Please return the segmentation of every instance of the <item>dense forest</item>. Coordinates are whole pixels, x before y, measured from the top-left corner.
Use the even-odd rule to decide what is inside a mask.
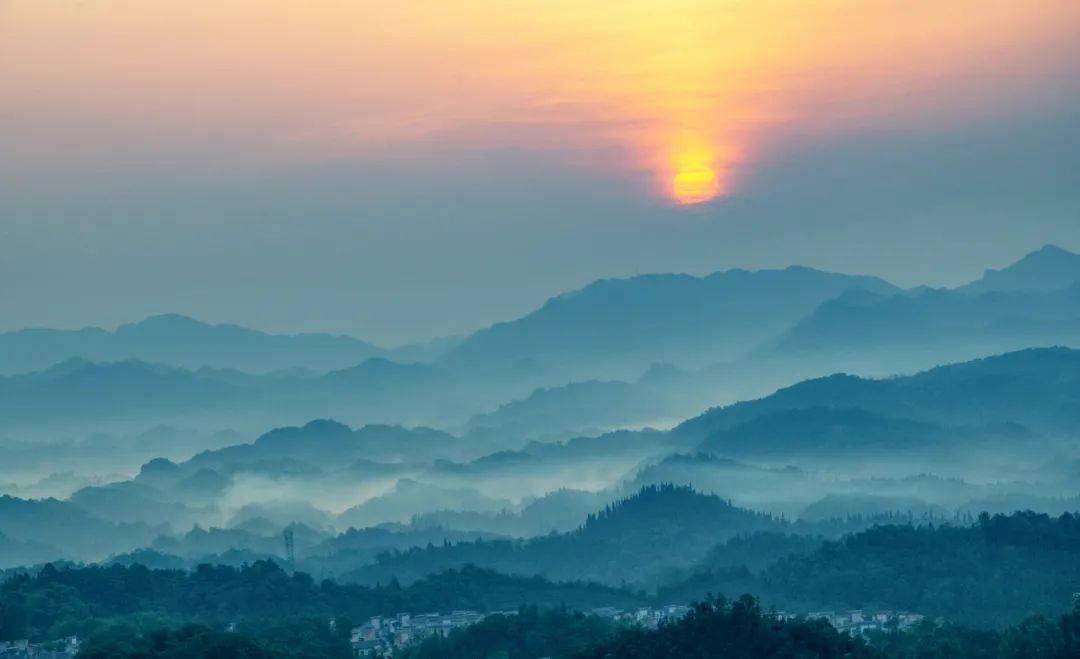
[[[470,627],[454,631],[447,637],[434,636],[399,653],[408,659],[537,659],[544,657],[563,659],[726,657],[753,659],[791,658],[902,659],[964,658],[969,659],[1025,659],[1029,657],[1068,659],[1080,656],[1080,608],[1057,618],[1033,617],[1002,629],[976,629],[925,621],[908,630],[873,631],[861,640],[839,632],[823,619],[785,619],[762,610],[757,600],[745,595],[732,602],[716,597],[694,605],[685,619],[666,622],[654,630],[615,624],[611,620],[561,607],[522,607],[513,615],[495,614]],[[213,657],[219,659],[298,659],[341,658],[353,656],[348,640],[353,621],[343,616],[335,619],[305,617],[252,619],[229,626],[197,623],[175,624],[164,618],[145,615],[99,625],[83,642],[79,656],[94,659],[178,659],[190,657]]]
[[[78,657],[88,659],[186,659],[196,657],[224,659],[345,659],[354,656],[349,643],[348,625],[331,625],[327,619],[309,618],[263,619],[242,622],[231,628],[192,623],[171,626],[158,620],[141,618],[104,625],[92,633],[80,647]]]
[[[403,656],[409,659],[436,659],[446,657],[569,657],[612,638],[616,631],[616,625],[608,619],[569,610],[564,607],[542,610],[532,607],[523,607],[514,615],[494,615],[473,626],[452,632],[447,638],[432,637],[405,652]]]
[[[662,489],[656,487],[591,517],[580,531],[521,543],[497,541],[435,546],[398,554],[413,561],[425,556],[445,557],[459,551],[462,565],[454,570],[419,562],[428,575],[404,585],[392,578],[370,585],[315,579],[302,572],[288,572],[269,560],[238,567],[202,565],[193,570],[151,569],[137,564],[81,567],[47,565],[35,574],[16,571],[0,586],[0,640],[19,638],[46,639],[93,631],[104,621],[144,614],[160,615],[175,623],[215,623],[264,618],[344,615],[353,619],[402,611],[431,611],[455,609],[503,610],[529,604],[587,609],[600,606],[634,606],[647,602],[667,604],[700,600],[710,593],[759,595],[766,604],[791,612],[854,608],[904,610],[980,626],[1008,625],[1032,614],[1055,615],[1070,605],[1073,592],[1080,591],[1080,518],[1069,514],[1055,518],[1031,512],[980,517],[974,526],[880,525],[836,540],[766,531],[737,536],[700,553],[705,556],[690,569],[664,573],[670,580],[651,595],[587,582],[554,582],[539,576],[512,576],[471,565],[470,558],[488,550],[495,559],[505,554],[543,557],[549,565],[578,563],[628,573],[657,551],[671,551],[656,535],[647,535],[618,551],[606,551],[604,539],[626,537],[629,520],[618,513],[626,505],[648,507]],[[698,516],[686,515],[681,523],[700,521]],[[728,503],[716,499],[717,510],[727,510]]]
[[[1000,630],[975,629],[926,621],[911,629],[871,633],[863,640],[839,633],[824,620],[783,619],[762,610],[756,599],[745,595],[731,603],[717,597],[695,605],[683,620],[661,624],[658,629],[614,628],[597,618],[563,611],[523,611],[517,616],[494,616],[477,625],[451,634],[447,639],[431,638],[404,655],[412,659],[482,659],[488,657],[506,657],[510,659],[535,659],[542,656],[580,659],[718,657],[757,659],[804,657],[818,659],[838,658],[911,659],[1025,659],[1032,657],[1067,659],[1080,656],[1080,608],[1056,619],[1034,617]]]
[[[1008,624],[1033,613],[1054,614],[1068,607],[1074,592],[1080,591],[1080,517],[1068,514],[1057,517],[1020,511],[1011,515],[981,515],[974,526],[894,525],[879,526],[826,543],[813,552],[793,552],[755,573],[733,565],[727,555],[734,551],[720,548],[701,564],[697,572],[680,583],[660,589],[660,599],[684,602],[710,592],[754,592],[775,606],[792,610],[843,608],[878,608],[901,609],[973,624]],[[785,541],[767,536],[756,541],[765,550]]]
[[[315,579],[265,560],[235,567],[202,565],[190,571],[127,566],[45,566],[34,573],[14,570],[0,587],[0,641],[22,638],[43,641],[76,634],[84,639],[82,657],[347,657],[349,640],[343,631],[373,615],[463,609],[483,611],[519,610],[518,615],[493,615],[479,624],[410,648],[412,657],[657,657],[706,656],[767,657],[1070,657],[1080,650],[1080,611],[1054,621],[1080,587],[1080,518],[1067,514],[1057,518],[1031,512],[981,517],[974,526],[882,525],[829,542],[819,537],[760,532],[736,537],[714,547],[691,575],[650,595],[589,583],[556,583],[540,577],[511,576],[472,566],[437,573],[404,586],[396,581],[370,586]],[[907,610],[928,615],[928,620],[904,631],[871,632],[864,641],[841,634],[824,621],[764,613],[755,599],[745,596],[730,603],[712,593],[734,594],[757,593],[766,606],[794,612],[822,609]],[[699,601],[685,620],[663,624],[653,632],[581,613],[597,607],[633,607]],[[615,506],[595,515],[582,530],[621,524]],[[950,622],[930,622],[939,615]]]
[[[553,583],[543,579],[514,577],[472,567],[435,574],[404,587],[395,582],[375,587],[338,583],[328,580],[317,583],[309,575],[298,572],[290,574],[271,561],[262,561],[239,568],[202,565],[193,571],[148,569],[139,565],[58,569],[48,564],[36,575],[19,574],[0,584],[0,641],[24,638],[47,640],[74,634],[85,636],[111,623],[153,615],[177,624],[192,622],[212,624],[250,620],[307,617],[365,619],[373,615],[458,609],[491,610],[512,610],[523,604],[550,606],[565,605],[581,609],[610,605],[630,607],[643,601],[639,595],[594,584],[576,583]]]
[[[556,580],[583,579],[618,585],[625,582],[644,583],[656,578],[662,566],[688,566],[699,560],[719,541],[760,530],[777,530],[786,526],[780,519],[733,506],[729,501],[713,495],[704,495],[688,487],[663,484],[643,487],[633,495],[610,505],[592,515],[575,531],[522,540],[460,542],[384,553],[378,556],[377,563],[346,574],[342,578],[368,583],[385,582],[392,578],[407,581],[440,570],[474,564],[510,573],[527,575],[540,574]]]
[[[838,632],[825,621],[804,619],[784,620],[763,614],[757,601],[749,595],[745,595],[730,604],[722,599],[706,601],[695,606],[687,616],[676,622],[661,626],[655,631],[635,629],[623,630],[615,638],[581,653],[580,657],[600,659],[611,657],[652,659],[692,657],[762,657],[819,659],[872,657],[873,653],[860,641]]]
[[[618,629],[597,618],[560,611],[551,611],[538,614],[535,610],[523,611],[517,616],[494,616],[473,627],[453,633],[447,639],[431,638],[404,655],[412,659],[507,657],[511,659],[537,658],[542,656],[591,658],[622,657],[660,658],[705,657],[812,657],[820,659],[839,657],[859,658],[876,656],[864,643],[839,633],[826,622],[799,619],[786,621],[763,614],[753,597],[745,596],[730,604],[721,599],[698,603],[684,619],[649,630],[634,627]]]

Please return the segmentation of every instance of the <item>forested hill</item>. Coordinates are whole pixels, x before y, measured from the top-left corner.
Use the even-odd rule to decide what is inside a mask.
[[[519,541],[481,541],[431,546],[382,554],[376,564],[343,575],[342,579],[384,584],[392,579],[408,581],[439,570],[473,564],[515,574],[540,574],[553,579],[587,579],[615,585],[627,582],[645,583],[667,568],[689,565],[701,559],[717,543],[740,534],[782,528],[785,524],[777,518],[736,507],[720,497],[698,493],[689,487],[669,485],[651,485],[591,516],[575,531]]]
[[[484,611],[514,609],[525,603],[551,607],[563,605],[581,609],[603,606],[633,606],[643,601],[630,593],[593,584],[554,583],[538,578],[512,577],[473,567],[434,574],[402,588],[397,582],[375,587],[341,584],[327,580],[317,583],[307,573],[288,573],[273,562],[261,561],[241,568],[203,565],[190,572],[179,570],[151,570],[141,566],[124,567],[119,565],[55,569],[50,563],[35,576],[17,575],[0,584],[0,640],[57,638],[74,632],[84,636],[118,617],[151,613],[171,622],[198,621],[209,623],[225,623],[248,619],[278,619],[306,616],[342,616],[359,621],[373,615],[463,609]]]
[[[1075,411],[1080,400],[1080,351],[1061,347],[1029,349],[937,368],[909,376],[881,379],[869,379],[840,374],[804,381],[760,399],[714,408],[681,424],[671,432],[681,443],[694,445],[766,416],[801,410],[840,410],[860,430],[872,426],[875,433],[924,434],[929,430],[937,435],[942,429],[975,428],[999,433],[1022,429],[1045,434],[1071,432],[1080,427],[1080,416]],[[830,422],[837,434],[846,428],[843,417]],[[788,434],[797,434],[797,428],[788,428]],[[850,414],[849,410],[861,410],[860,414]],[[916,427],[912,422],[931,426]]]
[[[770,605],[795,610],[878,608],[906,610],[973,624],[1009,624],[1032,614],[1055,615],[1071,606],[1073,593],[1080,592],[1080,516],[1066,514],[1056,518],[1027,511],[1007,515],[983,515],[971,527],[890,525],[878,526],[825,544],[818,550],[780,559],[757,574],[702,563],[698,574],[680,585],[664,589],[659,597],[676,601],[693,599],[709,592],[754,592]]]
[[[855,288],[886,294],[900,291],[880,278],[829,273],[803,267],[791,267],[781,270],[730,270],[699,277],[687,275],[659,274],[596,281],[583,289],[555,297],[527,316],[480,330],[445,355],[443,364],[476,368],[496,365],[509,366],[526,360],[578,378],[634,377],[654,362],[704,364],[741,357],[757,346],[763,338],[779,334],[828,299]]]
[[[743,659],[772,658],[855,659],[879,657],[864,641],[839,633],[823,620],[782,620],[764,613],[753,597],[745,596],[732,603],[714,600],[696,605],[685,618],[654,630],[635,628],[616,630],[605,620],[557,610],[544,612],[525,610],[515,616],[494,616],[473,627],[452,633],[448,639],[435,637],[405,652],[406,659],[433,659],[493,657],[576,657],[580,659],[639,658],[729,657]]]
[[[612,629],[604,620],[561,610],[547,611],[525,610],[514,616],[494,616],[473,627],[453,632],[446,639],[436,636],[405,652],[406,659],[473,659],[479,657],[610,659],[682,659],[686,657],[729,657],[741,659],[935,659],[939,658],[992,659],[1072,658],[1080,656],[1080,607],[1067,614],[1029,619],[1002,629],[975,629],[948,623],[922,622],[906,630],[868,632],[866,639],[840,633],[823,619],[782,618],[765,612],[755,598],[744,596],[732,602],[720,598],[698,603],[685,618],[652,630],[637,628]]]
[[[59,568],[47,566],[34,576],[15,575],[0,585],[0,641],[17,638],[52,639],[75,633],[83,636],[101,632],[114,622],[149,619],[169,627],[196,621],[217,626],[238,621],[346,618],[350,620],[403,611],[443,611],[451,609],[506,610],[525,604],[582,609],[604,606],[631,608],[641,604],[691,602],[711,592],[729,595],[746,592],[759,593],[765,605],[789,611],[866,609],[915,612],[979,626],[1013,625],[1031,614],[1057,615],[1070,607],[1073,592],[1080,591],[1080,517],[1069,515],[1054,518],[1029,512],[1006,516],[982,516],[973,527],[881,525],[812,550],[792,537],[773,536],[768,545],[781,545],[802,553],[786,556],[755,572],[723,565],[712,567],[708,561],[724,561],[741,552],[711,551],[694,576],[647,599],[626,590],[585,583],[555,583],[540,577],[514,577],[475,567],[444,571],[403,586],[396,581],[373,587],[329,581],[318,583],[304,573],[289,574],[273,563],[262,561],[240,568],[204,565],[191,572],[118,566]],[[572,544],[596,534],[603,538],[625,537],[619,505],[595,516],[577,532],[535,541],[537,556],[559,556],[566,564],[577,561],[588,569],[625,557],[607,555],[610,546]],[[658,497],[691,497],[684,488],[665,488],[645,491],[623,505],[651,508]],[[510,555],[529,556],[534,543],[509,546]],[[431,554],[444,557],[454,547],[428,549]],[[653,556],[672,551],[673,541],[653,552]],[[625,575],[634,574],[635,566],[619,562]],[[503,548],[491,556],[506,558],[505,545],[482,543]]]
[[[193,368],[208,366],[261,372],[297,367],[327,370],[387,354],[386,350],[352,337],[326,334],[274,335],[230,324],[210,324],[176,314],[165,314],[146,318],[142,321],[122,325],[113,332],[92,326],[78,330],[28,329],[0,334],[0,372],[22,372],[46,368],[63,360],[74,357],[95,361],[111,361],[137,359]]]

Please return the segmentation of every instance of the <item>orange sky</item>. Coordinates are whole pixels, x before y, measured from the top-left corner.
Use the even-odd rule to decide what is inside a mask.
[[[1080,10],[1076,0],[964,0],[929,2],[893,0],[654,0],[525,2],[514,0],[376,2],[336,0],[8,0],[0,5],[0,82],[11,149],[29,176],[46,169],[88,172],[136,153],[186,158],[225,170],[384,152],[429,142],[447,158],[467,135],[470,147],[543,149],[565,154],[567,164],[643,177],[655,198],[691,204],[736,191],[771,137],[792,130],[843,131],[867,121],[922,122],[964,121],[1004,103],[1001,80],[1067,65]]]

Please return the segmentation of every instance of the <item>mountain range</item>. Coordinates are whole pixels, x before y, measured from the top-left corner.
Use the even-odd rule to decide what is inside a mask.
[[[523,541],[478,541],[427,547],[382,555],[375,564],[343,575],[342,579],[367,583],[385,583],[394,578],[407,583],[428,574],[455,566],[476,565],[514,574],[539,575],[555,579],[584,579],[617,585],[630,579],[641,584],[664,568],[688,565],[703,558],[712,546],[737,534],[783,528],[782,522],[769,516],[738,508],[715,496],[703,495],[687,487],[649,486],[590,515],[578,529],[566,533],[546,535]],[[680,510],[680,515],[672,515],[671,510]]]
[[[531,314],[483,329],[461,340],[389,352],[353,338],[324,335],[272,335],[231,325],[211,325],[175,315],[153,317],[115,330],[27,330],[0,334],[0,372],[34,365],[40,370],[0,378],[0,431],[29,437],[76,429],[141,431],[157,425],[187,423],[209,432],[227,428],[247,432],[319,418],[336,418],[353,425],[384,424],[427,425],[518,444],[529,439],[559,440],[614,428],[667,427],[705,407],[758,397],[795,382],[840,371],[866,376],[886,376],[1033,346],[1078,345],[1080,334],[1080,256],[1050,245],[961,288],[902,290],[878,278],[829,273],[802,267],[763,271],[727,270],[706,276],[652,275],[599,281],[551,300]]]
[[[102,362],[134,360],[166,364],[191,369],[210,367],[262,373],[286,369],[303,368],[324,371],[359,363],[374,357],[384,357],[406,362],[431,359],[454,343],[455,339],[440,339],[424,345],[415,345],[389,350],[349,336],[314,333],[289,335],[271,334],[232,324],[210,324],[177,314],[164,314],[121,325],[114,331],[91,327],[75,330],[31,328],[0,334],[0,373],[18,373],[42,370],[70,358]]]
[[[828,299],[855,288],[882,294],[897,293],[899,289],[879,278],[831,273],[803,267],[791,267],[781,270],[727,270],[700,277],[685,275],[646,275],[625,279],[600,280],[582,289],[550,299],[543,307],[521,318],[491,326],[472,335],[442,357],[449,364],[477,367],[505,366],[529,361],[556,370],[563,379],[635,377],[654,362],[696,366],[740,358],[763,338],[780,333]]]
[[[1080,280],[1080,255],[1071,252],[1054,245],[1047,245],[1025,256],[1014,264],[1002,269],[987,269],[980,279],[959,288],[958,291],[969,294],[978,294],[992,292],[1046,292],[1068,288]]]
[[[1011,449],[1015,455],[1024,454],[1024,444],[1045,446],[1044,442],[1064,441],[1080,430],[1080,351],[1060,347],[1031,349],[936,368],[910,376],[874,379],[838,374],[801,382],[763,398],[715,408],[682,423],[671,432],[675,442],[717,454],[735,457],[776,455],[786,457],[816,453],[833,460],[842,455],[899,454],[913,450],[925,453],[965,451],[978,447],[984,457],[994,456],[994,449]]]

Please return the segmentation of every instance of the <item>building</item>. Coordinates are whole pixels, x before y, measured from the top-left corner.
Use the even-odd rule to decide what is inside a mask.
[[[453,630],[468,627],[481,621],[489,615],[469,610],[458,610],[448,613],[431,612],[419,614],[401,613],[391,616],[376,616],[351,631],[351,645],[357,656],[393,655],[393,649],[400,649],[418,643],[434,635],[447,637]],[[516,614],[516,612],[497,612],[504,614]]]
[[[869,612],[861,610],[849,610],[840,612],[826,611],[813,612],[807,615],[807,619],[825,619],[840,632],[849,633],[855,636],[862,636],[874,631],[886,631],[892,629],[906,629],[924,619],[923,615],[907,612],[896,612],[888,610]],[[783,612],[778,612],[774,614],[779,618],[789,620],[799,616]]]
[[[32,644],[28,640],[0,641],[0,659],[72,659],[76,656],[79,646],[79,640],[75,635],[61,639]]]

